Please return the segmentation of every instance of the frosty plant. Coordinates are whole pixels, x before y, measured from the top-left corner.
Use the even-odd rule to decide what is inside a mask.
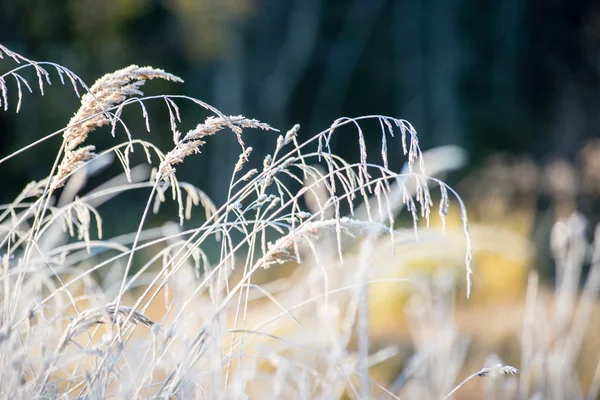
[[[117,394],[128,397],[243,398],[250,396],[323,396],[368,393],[370,385],[380,386],[367,376],[372,355],[368,347],[366,293],[377,269],[368,256],[381,236],[388,235],[392,243],[418,240],[420,219],[428,223],[436,211],[445,226],[451,195],[456,198],[464,229],[467,296],[470,292],[470,244],[465,206],[453,190],[425,170],[426,153],[421,152],[415,130],[407,121],[379,115],[337,119],[328,129],[300,142],[298,124],[276,138],[273,152],[265,156],[260,169],[247,166],[253,150],[243,142],[246,130],[278,131],[264,123],[241,116],[229,116],[202,101],[184,95],[144,95],[140,90],[147,80],[160,79],[182,83],[181,79],[160,69],[133,65],[103,76],[89,88],[76,74],[61,65],[32,61],[0,45],[1,64],[10,69],[0,76],[1,107],[19,112],[26,91],[50,95],[49,86],[53,80],[71,84],[82,104],[66,126],[0,159],[0,167],[7,169],[15,156],[27,157],[44,141],[62,134],[63,141],[45,179],[27,184],[21,193],[0,211],[1,296],[0,365],[0,396],[14,398],[77,396],[104,398]],[[236,134],[241,154],[232,171],[226,203],[217,205],[201,190],[178,179],[176,169],[184,166],[188,157],[200,152],[211,135]],[[136,231],[103,240],[99,206],[132,189],[149,191]],[[169,116],[173,147],[165,152],[130,130],[122,116],[125,108],[139,107],[148,132],[151,126],[146,103],[163,102]],[[284,279],[258,285],[255,276],[260,270],[286,264],[304,264],[301,286]],[[343,129],[354,128],[360,151],[357,162],[346,161],[333,153],[329,141]],[[362,122],[372,119],[380,124],[381,144],[378,163],[368,159]],[[178,205],[178,222],[147,229],[149,212],[157,213],[170,196]],[[193,102],[210,115],[186,133],[180,132],[182,102]],[[88,178],[117,158],[124,171],[97,188],[85,187]],[[114,139],[125,133],[127,141],[102,150],[94,146],[95,129],[107,126]],[[395,158],[401,152],[407,160],[400,174],[388,168],[388,148]],[[410,214],[414,225],[406,230],[395,225],[395,218],[403,208]],[[202,223],[190,223],[193,206],[202,206],[206,212]],[[129,157],[136,150],[144,152],[148,164],[132,165]],[[358,353],[350,348],[350,336],[356,328],[360,341]],[[435,208],[430,190],[437,187],[440,204]],[[255,380],[263,373],[272,384],[263,387]],[[133,268],[137,254],[145,254],[147,262]],[[217,257],[209,257],[205,251],[210,246],[218,246]],[[155,308],[162,309],[155,321],[147,316]],[[434,170],[450,169],[436,161]],[[35,75],[38,85],[29,83]],[[289,321],[294,329],[283,328]]]

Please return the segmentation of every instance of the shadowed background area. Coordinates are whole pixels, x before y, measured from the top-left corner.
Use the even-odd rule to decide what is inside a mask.
[[[185,79],[185,85],[153,84],[150,94],[166,91],[200,98],[230,115],[241,114],[262,120],[284,131],[299,122],[302,140],[329,127],[337,117],[371,114],[390,115],[410,121],[417,129],[423,149],[452,143],[468,149],[470,162],[459,177],[495,168],[509,187],[485,188],[487,180],[459,187],[464,194],[500,193],[504,198],[525,197],[534,216],[532,230],[544,222],[543,211],[555,212],[552,205],[558,196],[565,216],[577,208],[596,221],[594,160],[595,148],[590,140],[598,136],[600,95],[600,9],[594,1],[476,1],[332,0],[254,1],[156,0],[66,1],[58,3],[36,0],[16,2],[1,1],[0,37],[4,45],[34,60],[52,60],[71,69],[91,85],[99,76],[134,63],[162,68]],[[79,104],[72,90],[54,85],[51,98],[27,94],[20,114],[0,113],[0,147],[4,155],[64,126]],[[210,140],[204,155],[187,161],[193,166],[181,171],[181,177],[205,189],[218,203],[225,199],[231,169],[240,153],[233,135],[220,135]],[[12,161],[10,174],[5,175],[0,198],[4,204],[20,191],[23,183],[44,176],[60,143],[57,138]],[[166,111],[161,104],[150,104],[152,131],[146,133],[141,118],[132,118],[130,128],[165,149],[171,144]],[[356,156],[357,140],[342,140],[333,138],[333,150],[348,159]],[[252,132],[246,139],[260,159],[269,149],[263,133]],[[376,127],[365,130],[367,144],[376,153],[381,134]],[[398,149],[390,148],[390,165],[397,170],[403,161]],[[97,142],[108,146],[115,141],[109,135],[95,134]],[[522,180],[514,186],[509,170]],[[117,207],[104,218],[117,218]],[[481,209],[490,212],[486,202]]]
[[[102,74],[133,64],[161,67],[185,79],[186,85],[168,89],[193,95],[232,115],[241,113],[268,122],[282,131],[299,122],[304,138],[328,127],[335,118],[376,113],[404,118],[411,122],[419,133],[424,149],[441,144],[456,144],[468,148],[473,166],[497,151],[532,154],[540,161],[561,155],[573,162],[579,148],[599,131],[600,8],[593,1],[449,1],[427,0],[420,1],[248,0],[156,0],[66,1],[58,3],[37,0],[1,2],[0,36],[4,45],[35,60],[50,60],[69,67],[90,84]],[[63,126],[77,106],[77,98],[67,89],[48,102],[33,95],[19,116],[2,113],[2,152],[15,149]],[[222,136],[212,141],[207,156],[196,159],[198,170],[210,172],[195,178],[210,186],[212,195],[223,196],[227,179],[219,179],[219,173],[230,174],[215,166],[236,162],[235,138]],[[3,198],[18,189],[13,183],[33,178],[36,166],[24,160],[4,188]],[[168,143],[167,122],[157,117],[152,124],[160,124],[147,136],[153,141]],[[336,148],[343,156],[345,143],[335,143]],[[372,141],[380,140],[375,131]]]

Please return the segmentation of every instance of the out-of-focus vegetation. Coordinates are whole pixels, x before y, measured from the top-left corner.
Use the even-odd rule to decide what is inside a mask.
[[[424,149],[452,143],[467,148],[470,161],[462,171],[449,177],[450,184],[479,174],[502,153],[539,165],[582,164],[578,154],[600,128],[596,116],[599,106],[600,72],[597,60],[600,53],[600,12],[594,2],[479,1],[337,1],[329,0],[259,1],[237,0],[218,1],[156,0],[65,1],[58,4],[34,0],[17,2],[3,1],[0,17],[0,37],[5,45],[38,60],[48,59],[66,65],[88,82],[107,72],[133,63],[154,65],[173,72],[186,81],[185,92],[229,112],[252,115],[282,130],[297,123],[306,128],[299,136],[324,129],[340,116],[383,114],[406,118],[418,129]],[[71,91],[54,88],[52,102],[31,95],[18,115],[0,114],[0,147],[11,152],[38,139],[37,133],[60,129],[71,116],[68,105],[75,107],[78,101]],[[207,144],[206,156],[195,160],[193,171],[211,171],[202,173],[183,171],[183,178],[194,181],[218,201],[225,200],[228,171],[220,167],[224,161],[233,166],[237,157],[233,138],[219,137]],[[521,206],[514,207],[517,232],[532,233],[541,241],[553,220],[554,197],[547,196],[553,174],[538,174],[529,190],[531,205],[524,204],[528,216],[521,215]],[[36,152],[36,164],[25,158],[16,160],[0,194],[4,203],[15,197],[23,182],[41,177],[38,165],[49,165],[56,142],[47,141]],[[487,197],[513,196],[512,184],[481,191],[469,189],[483,184],[472,179],[464,187],[476,209],[489,208],[489,217],[505,219]],[[597,222],[596,202],[580,189],[579,181],[569,180],[576,188],[566,188],[579,207],[565,206],[562,198],[558,215],[568,215],[567,209],[578,209]],[[157,145],[168,146],[165,118],[154,118],[157,128],[143,135]],[[333,139],[332,148],[343,156],[354,157],[355,143]],[[135,226],[135,218],[123,222],[117,206],[107,206],[105,217]],[[247,138],[257,154],[267,154],[262,136]],[[368,129],[364,139],[374,148],[379,137]],[[392,147],[390,165],[397,170],[402,162]],[[144,130],[142,123],[132,120],[132,130]],[[160,108],[150,105],[152,115],[162,115]],[[538,266],[547,268],[548,252]],[[101,143],[108,145],[110,139],[100,136]],[[526,172],[522,179],[532,179]]]
[[[472,169],[498,151],[531,155],[539,162],[558,155],[574,162],[576,153],[599,128],[597,119],[599,79],[597,62],[599,50],[600,12],[593,2],[554,1],[438,1],[376,0],[372,1],[296,0],[292,1],[112,0],[104,2],[71,0],[59,3],[32,0],[1,2],[0,35],[4,44],[37,60],[50,60],[68,66],[88,82],[105,73],[131,64],[154,65],[171,71],[186,80],[186,94],[198,96],[222,109],[254,116],[280,128],[299,123],[311,133],[327,127],[335,118],[376,113],[408,118],[420,133],[425,148],[451,143],[469,148]],[[77,100],[70,91],[58,91],[54,102],[31,98],[18,116],[2,114],[2,147],[14,150],[36,139],[33,132],[59,128],[71,117],[63,104],[77,105]],[[224,157],[234,163],[236,155],[227,139],[220,138],[211,143],[205,159],[195,161],[198,169],[220,173],[216,167]],[[4,191],[7,197],[19,190],[18,182],[35,176],[35,167],[22,160]],[[210,179],[206,175],[193,177],[204,186],[209,185],[209,193],[224,199],[226,187],[221,179]],[[353,144],[334,142],[334,149],[350,156]],[[157,130],[145,136],[164,145],[168,139]],[[255,149],[266,154],[260,138],[252,138]],[[367,135],[367,142],[377,142],[378,136]],[[393,156],[391,162],[400,168],[400,160]],[[49,161],[42,151],[40,160]],[[166,129],[160,118],[155,122]]]

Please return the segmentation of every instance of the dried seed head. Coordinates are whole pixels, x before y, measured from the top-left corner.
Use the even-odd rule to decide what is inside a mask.
[[[264,158],[263,163],[263,169],[265,169],[265,170],[271,165],[272,161],[272,156],[269,154]]]
[[[104,308],[94,309],[90,309],[83,312],[69,324],[63,335],[59,341],[59,345],[57,349],[57,353],[62,352],[73,338],[84,332],[93,326],[99,324],[105,324],[111,322],[115,322],[120,323],[123,319],[131,314],[130,322],[135,325],[142,324],[150,328],[152,328],[156,323],[144,315],[136,311],[129,307],[121,306],[117,308],[111,304]]]
[[[77,149],[73,149],[65,153],[61,163],[58,168],[57,173],[54,178],[52,184],[52,188],[55,189],[63,186],[66,179],[69,175],[82,166],[88,161],[92,159],[96,156],[95,152],[95,146],[89,145]]]
[[[286,133],[284,141],[284,145],[285,145],[292,141],[296,137],[298,132],[300,128],[300,124],[296,124]]]
[[[236,164],[235,169],[236,172],[241,170],[243,166],[249,159],[249,155],[250,155],[252,151],[252,147],[247,147],[240,155],[238,161]]]
[[[476,374],[480,377],[489,377],[494,378],[503,375],[517,375],[521,372],[516,368],[508,365],[504,365],[501,363],[499,363],[489,368],[484,368]]]
[[[87,138],[88,134],[97,128],[107,125],[115,120],[107,110],[125,101],[128,97],[142,95],[140,88],[146,80],[158,78],[182,83],[181,79],[160,69],[132,65],[126,68],[105,75],[96,81],[89,92],[82,96],[80,108],[71,119],[63,135],[65,144],[64,155],[52,185],[53,190],[63,186],[67,176],[86,162],[94,157],[94,146],[89,146],[76,150]]]

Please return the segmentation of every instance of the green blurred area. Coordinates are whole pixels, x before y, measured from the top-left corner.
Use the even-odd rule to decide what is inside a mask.
[[[241,114],[264,121],[284,131],[297,122],[302,126],[299,137],[305,139],[328,127],[337,117],[381,114],[404,118],[416,126],[423,149],[443,144],[457,144],[468,149],[471,161],[469,173],[494,153],[531,154],[538,163],[560,156],[573,163],[581,147],[599,132],[600,124],[597,114],[600,96],[600,7],[594,2],[578,1],[458,0],[452,1],[366,0],[220,0],[117,0],[19,1],[1,0],[0,5],[0,43],[34,60],[50,60],[66,66],[91,85],[99,76],[133,63],[161,68],[184,78],[185,85],[151,82],[145,88],[146,94],[181,93],[204,100],[229,115]],[[45,96],[25,94],[22,111],[15,115],[16,96],[9,83],[11,110],[0,114],[0,148],[3,156],[63,127],[78,107],[78,99],[69,87],[59,87],[57,76]],[[225,196],[231,171],[240,151],[234,135],[221,135],[210,140],[203,155],[186,160],[186,167],[178,171],[179,177],[205,189],[219,204]],[[10,173],[5,177],[0,200],[8,203],[27,181],[46,177],[61,142],[57,137],[10,161]],[[149,102],[151,132],[146,132],[139,110],[132,110],[127,121],[134,136],[142,137],[167,150],[171,145],[167,111],[163,103]],[[245,139],[255,150],[255,163],[275,145],[273,133],[248,132]],[[345,140],[339,135],[333,139],[333,151],[350,160],[357,158],[357,140]],[[367,143],[374,161],[379,160],[381,133],[376,124],[364,127]],[[191,104],[182,104],[184,130],[203,120],[208,115]],[[92,140],[102,149],[116,142],[106,131],[98,130]],[[390,143],[390,166],[398,170],[404,161],[394,149],[398,141]],[[119,216],[119,205],[116,201],[105,220]],[[6,59],[0,62],[1,72],[14,67]],[[134,214],[129,221],[134,228],[140,215]],[[124,131],[115,139],[124,141]]]

